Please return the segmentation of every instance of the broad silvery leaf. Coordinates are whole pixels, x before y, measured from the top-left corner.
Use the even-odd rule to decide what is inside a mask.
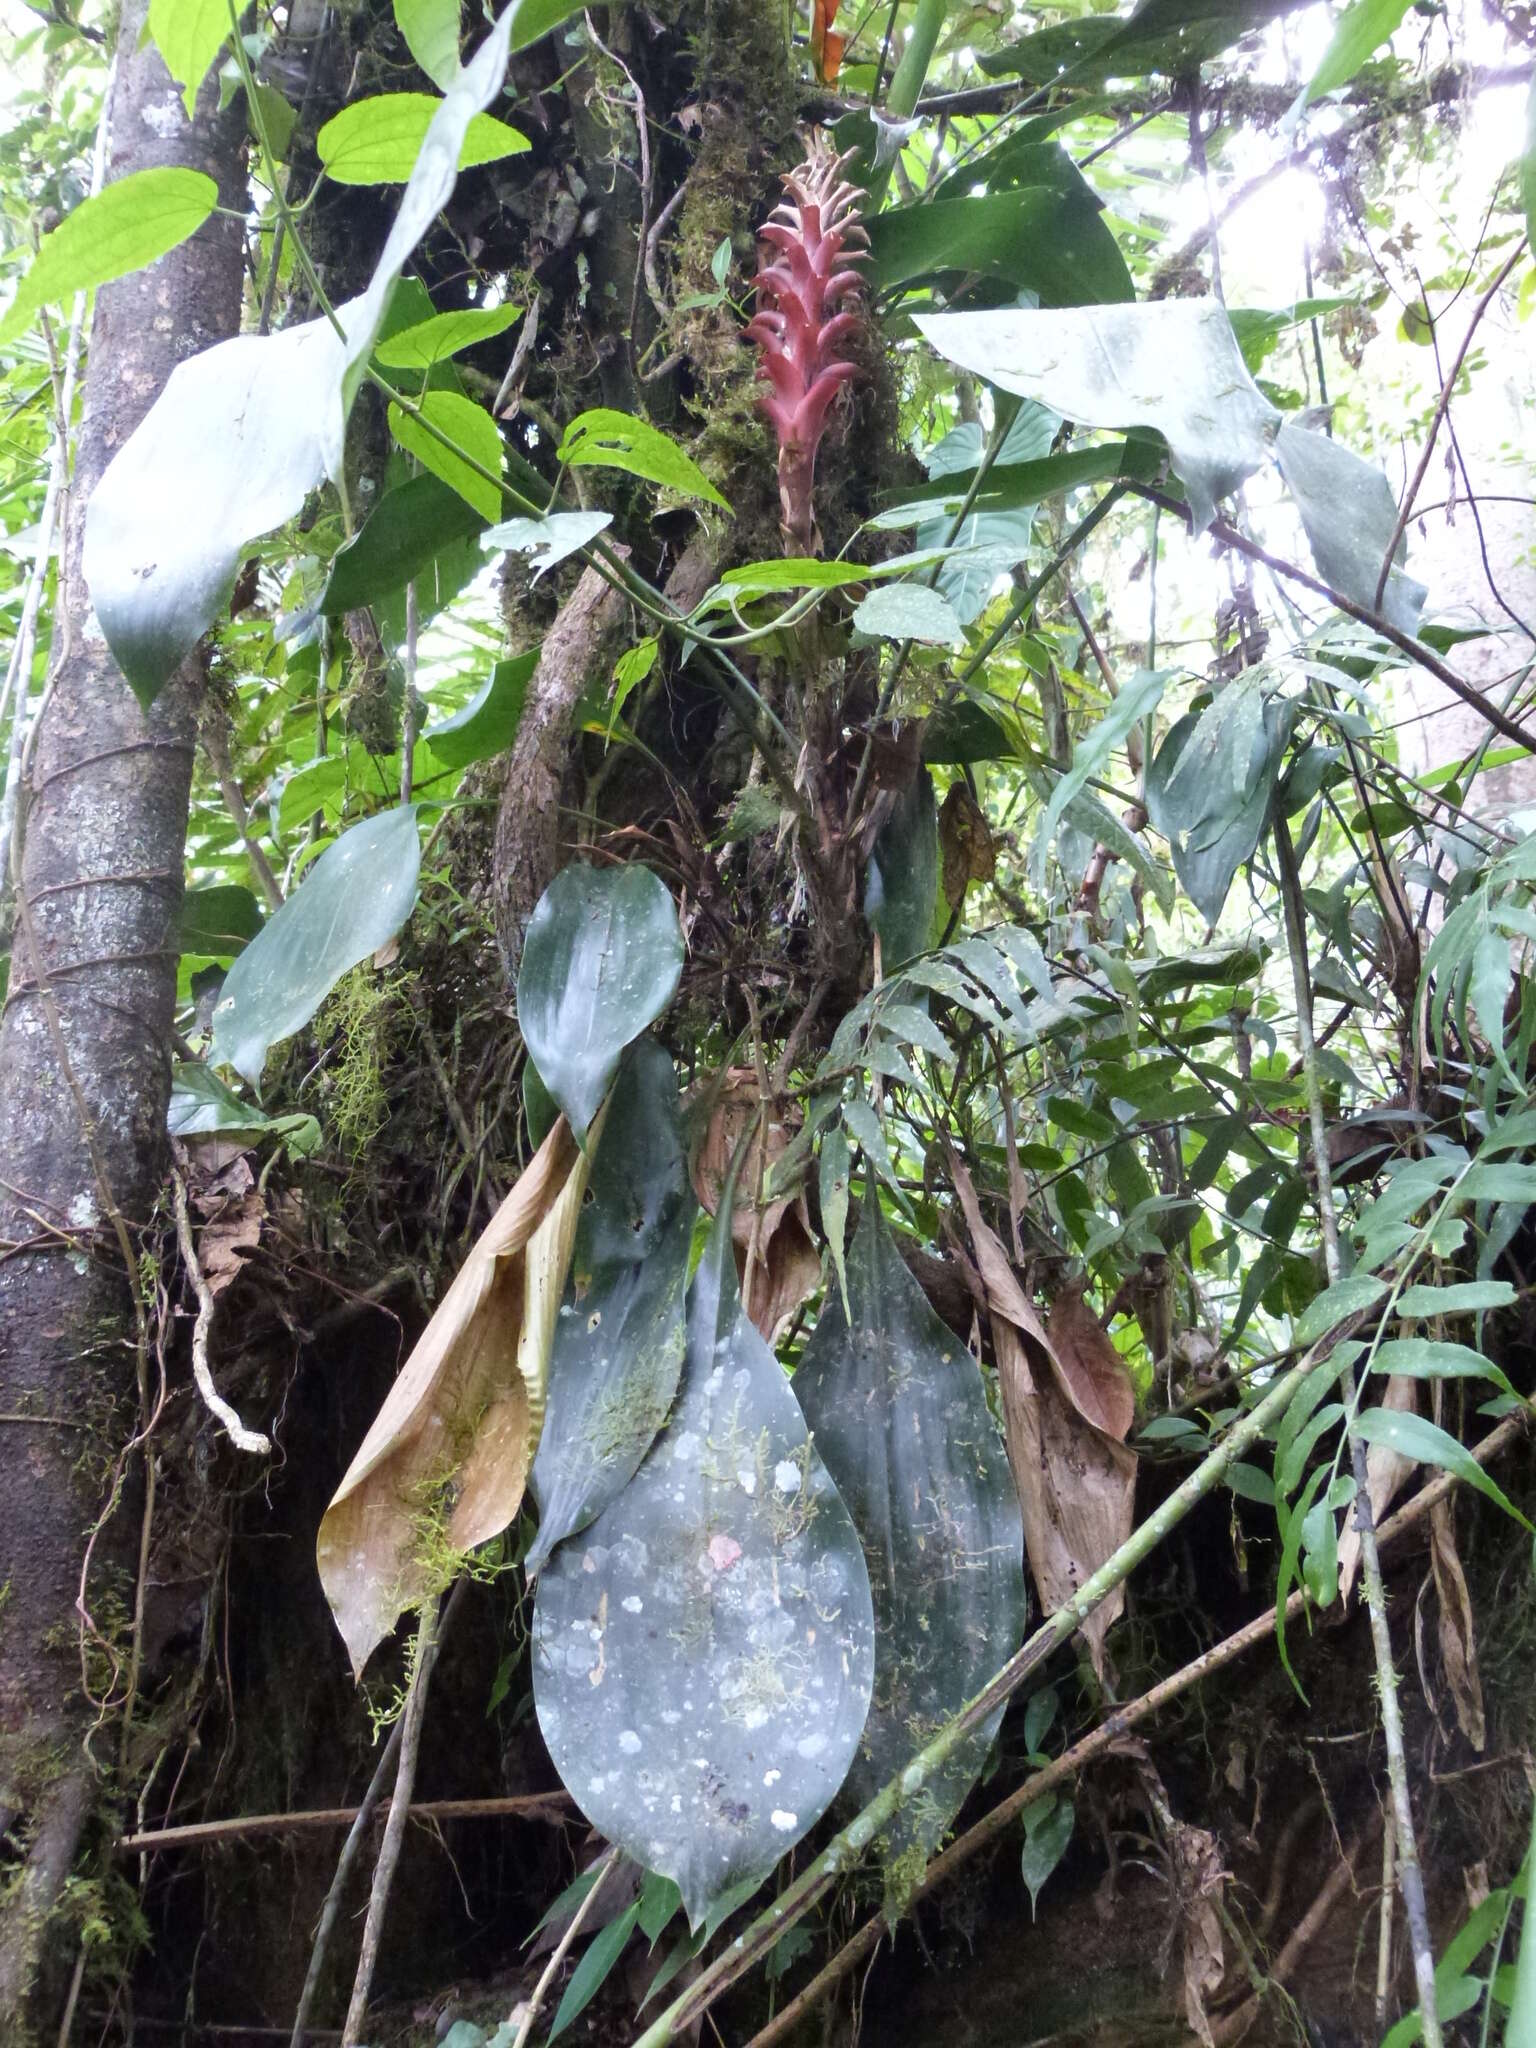
[[[672,897],[655,873],[637,863],[602,869],[576,864],[564,869],[543,893],[528,925],[517,983],[518,1023],[545,1089],[567,1118],[580,1145],[615,1075],[623,1050],[661,1014],[678,986],[683,960],[682,938]]]
[[[558,1543],[587,1526],[627,1485],[664,1423],[677,1390],[684,1346],[684,1298],[695,1204],[689,1178],[676,1075],[667,1053],[647,1037],[634,1046],[616,1081],[582,1214],[550,1359],[546,1417],[530,1481],[540,1512],[540,1528],[524,1562],[529,1573],[539,1571]]]
[[[500,91],[517,6],[508,9],[445,95],[426,133],[380,261],[364,294],[336,309],[335,321],[317,319],[269,336],[238,336],[178,365],[155,404],[105,471],[88,506],[82,564],[97,618],[116,660],[141,701],[148,704],[218,616],[249,542],[295,516],[325,477],[340,478],[346,417],[395,282],[419,238],[453,192],[463,140],[473,116]]]
[[[1275,453],[1286,484],[1296,502],[1320,574],[1331,587],[1358,604],[1375,610],[1377,587],[1396,524],[1397,507],[1384,472],[1326,436],[1286,420],[1275,435]],[[1382,616],[1403,632],[1416,633],[1427,589],[1393,564],[1379,605]]]
[[[605,512],[580,511],[550,514],[541,518],[517,517],[498,524],[482,535],[481,545],[488,551],[499,549],[526,554],[533,565],[535,583],[547,571],[596,539],[612,522],[612,514]]]
[[[940,354],[1003,389],[1038,401],[1082,426],[1098,428],[1151,427],[1163,435],[1187,492],[1196,532],[1211,524],[1217,500],[1262,466],[1279,415],[1252,382],[1223,307],[1211,300],[1169,300],[1051,310],[1016,309],[916,316],[916,325]]]
[[[852,622],[856,630],[873,636],[954,647],[964,641],[960,622],[949,600],[936,590],[919,583],[904,582],[879,584],[867,594],[854,611]]]
[[[1020,1646],[1027,1616],[1021,1513],[1005,1451],[989,1413],[979,1370],[963,1343],[940,1322],[902,1261],[871,1194],[846,1259],[848,1313],[832,1289],[793,1382],[817,1446],[860,1533],[870,1574],[877,1638],[875,1699],[845,1791],[859,1805],[875,1795]],[[898,1910],[981,1770],[1001,1716],[1001,1708],[926,1783],[922,1800],[903,1805],[878,1843],[889,1902]]]
[[[1174,725],[1149,766],[1145,781],[1145,800],[1152,825],[1167,838],[1181,886],[1209,925],[1217,923],[1237,869],[1251,857],[1266,827],[1294,717],[1294,705],[1271,695],[1264,700],[1261,724],[1249,733],[1242,791],[1236,790],[1233,776],[1178,776],[1178,770],[1202,723],[1202,715],[1189,713]]]
[[[539,1577],[533,1636],[534,1691],[541,1732],[567,1789],[596,1827],[647,1867],[675,1879],[693,1927],[725,1892],[767,1873],[819,1818],[844,1780],[868,1712],[875,1659],[869,1581],[854,1525],[812,1443],[786,1376],[741,1309],[732,1245],[730,1201],[723,1202],[690,1295],[683,1377],[672,1417],[628,1486],[583,1535],[560,1546]]]
[[[414,805],[389,809],[347,831],[319,857],[300,885],[243,950],[225,980],[214,1013],[209,1065],[228,1064],[253,1085],[258,1085],[269,1048],[306,1025],[341,975],[379,949],[399,930],[415,903],[421,853]]]

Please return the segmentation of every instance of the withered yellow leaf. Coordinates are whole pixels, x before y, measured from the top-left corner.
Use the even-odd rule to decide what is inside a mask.
[[[554,1127],[471,1251],[396,1380],[320,1522],[316,1554],[322,1584],[357,1675],[403,1614],[442,1587],[445,1562],[504,1531],[518,1512],[543,1420],[549,1354],[593,1147],[581,1153],[563,1117]]]

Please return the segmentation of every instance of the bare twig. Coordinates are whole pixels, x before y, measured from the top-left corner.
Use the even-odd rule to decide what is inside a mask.
[[[192,1336],[192,1364],[194,1380],[206,1406],[223,1427],[235,1449],[263,1456],[271,1455],[272,1443],[265,1434],[248,1429],[232,1406],[221,1397],[214,1385],[208,1359],[210,1334],[216,1306],[215,1297],[198,1260],[191,1229],[185,1184],[179,1172],[172,1172],[173,1196],[179,1248],[199,1305]]]
[[[137,1832],[120,1837],[114,1847],[118,1854],[137,1854],[231,1844],[258,1837],[325,1831],[352,1826],[361,1818],[366,1826],[378,1807],[377,1797],[364,1805],[245,1816]],[[570,1819],[571,1800],[562,1790],[536,1794],[412,1802],[409,1818],[414,1821],[435,1823],[464,1819],[527,1819],[563,1825]],[[388,1769],[398,1752],[397,1742],[381,1753],[380,1764]]]
[[[438,1604],[434,1598],[423,1606],[413,1649],[413,1666],[400,1719],[399,1761],[386,1827],[374,1873],[358,1964],[343,2032],[343,2048],[358,2048],[380,1947],[386,1911],[404,1837],[419,1754],[422,1724],[440,1637]]]
[[[621,1852],[615,1844],[595,1867],[593,1879],[553,1952],[530,1997],[523,2006],[512,2048],[525,2048],[548,1991],[575,1939],[594,1905],[608,1876],[617,1863]]]

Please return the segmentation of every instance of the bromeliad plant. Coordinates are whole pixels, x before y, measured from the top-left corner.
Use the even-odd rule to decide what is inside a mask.
[[[848,160],[818,136],[804,163],[784,179],[787,195],[759,232],[765,248],[757,279],[759,309],[745,331],[761,350],[761,373],[772,388],[763,405],[777,435],[781,523],[788,553],[807,557],[821,550],[813,500],[817,452],[835,399],[860,372],[846,349],[860,329],[862,277],[853,266],[868,259],[868,236],[858,217],[862,192],[845,176]]]

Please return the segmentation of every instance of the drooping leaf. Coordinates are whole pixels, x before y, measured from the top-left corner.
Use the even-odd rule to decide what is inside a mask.
[[[395,19],[409,51],[419,68],[441,89],[446,89],[458,69],[459,55],[460,0],[392,0]]]
[[[440,1591],[457,1570],[454,1558],[499,1535],[518,1513],[543,1417],[549,1354],[589,1164],[563,1122],[556,1125],[477,1241],[388,1394],[321,1520],[317,1541],[319,1576],[357,1676],[404,1611]]]
[[[831,1293],[795,1373],[794,1386],[815,1442],[859,1531],[870,1575],[876,1630],[875,1698],[845,1790],[861,1806],[947,1722],[1019,1646],[1027,1619],[1020,1506],[975,1363],[959,1339],[939,1321],[900,1257],[871,1193],[847,1256],[848,1313]],[[885,1869],[888,1908],[900,1912],[915,1874],[941,1839],[985,1762],[1001,1709],[926,1782],[923,1800],[903,1806],[875,1846]]]
[[[682,937],[670,892],[651,870],[636,863],[602,869],[577,864],[564,869],[545,890],[528,925],[517,984],[518,1025],[545,1087],[565,1115],[580,1144],[611,1083],[624,1049],[662,1013],[677,988],[683,961]]]
[[[434,565],[459,543],[483,531],[485,517],[451,486],[431,474],[414,477],[386,491],[355,538],[337,552],[320,601],[322,611],[333,617],[375,603],[416,579],[431,581]]]
[[[506,304],[496,307],[439,313],[381,340],[374,350],[375,359],[383,368],[425,371],[458,353],[506,331],[521,317],[522,307]]]
[[[1262,466],[1278,414],[1250,378],[1223,308],[1214,300],[1169,299],[1051,311],[1026,309],[915,316],[915,324],[939,354],[1004,389],[1038,401],[1080,425],[1100,428],[1151,427],[1163,435],[1187,492],[1197,532],[1214,518],[1215,502]]]
[[[584,412],[569,424],[558,450],[558,461],[571,467],[610,466],[690,496],[703,498],[729,511],[729,505],[687,453],[654,427],[629,414],[605,407]]]
[[[1363,1411],[1356,1417],[1355,1430],[1368,1444],[1381,1445],[1401,1456],[1451,1472],[1464,1482],[1475,1487],[1534,1535],[1536,1530],[1459,1440],[1421,1415],[1397,1412],[1381,1407]]]
[[[605,1836],[677,1883],[693,1928],[731,1887],[762,1878],[815,1822],[837,1792],[856,1749],[869,1704],[875,1650],[868,1578],[853,1524],[811,1442],[786,1376],[744,1315],[738,1291],[724,1204],[691,1290],[683,1376],[673,1415],[628,1487],[580,1539],[564,1544],[539,1574],[532,1671],[543,1740],[575,1801]]]
[[[1411,0],[1352,0],[1338,20],[1332,39],[1305,91],[1308,103],[1348,83],[1371,55],[1392,36],[1408,10]]]
[[[209,1068],[201,1063],[183,1063],[174,1072],[166,1126],[171,1136],[185,1142],[201,1137],[258,1139],[279,1138],[293,1156],[304,1157],[318,1149],[322,1136],[317,1119],[304,1113],[269,1117],[252,1105],[244,1102]]]
[[[666,1420],[678,1385],[684,1346],[683,1306],[695,1205],[690,1190],[675,1071],[663,1048],[647,1037],[635,1046],[619,1073],[577,1230],[568,1286],[558,1318],[550,1361],[546,1420],[529,1482],[540,1511],[539,1530],[524,1562],[530,1574],[540,1570],[558,1543],[587,1527],[627,1485]]]
[[[851,1149],[844,1131],[839,1125],[827,1132],[822,1141],[819,1159],[818,1189],[822,1226],[837,1276],[845,1313],[850,1318],[846,1261],[846,1230],[849,1207],[852,1164]]]
[[[183,98],[188,120],[192,120],[198,90],[209,68],[229,36],[232,24],[228,0],[150,0],[147,19],[149,33],[172,79],[184,88]]]
[[[964,640],[961,623],[948,599],[939,592],[920,583],[902,582],[879,584],[864,597],[853,613],[852,622],[856,630],[874,636],[898,640],[910,639],[924,644],[957,646]]]
[[[184,167],[159,167],[130,173],[79,204],[43,240],[0,324],[0,345],[10,341],[24,331],[40,308],[72,298],[77,291],[92,289],[144,267],[188,239],[202,225],[218,202],[218,186],[207,174]]]
[[[391,435],[429,471],[461,495],[483,519],[494,520],[503,505],[498,483],[502,462],[502,443],[499,428],[488,410],[459,392],[429,389],[418,400],[419,416],[391,403],[388,416]],[[438,436],[443,436],[455,445],[448,448]]]
[[[1188,713],[1172,727],[1150,764],[1145,781],[1145,798],[1152,825],[1168,839],[1178,877],[1187,895],[1210,925],[1217,923],[1237,869],[1251,857],[1266,827],[1294,713],[1294,705],[1271,695],[1264,703],[1261,725],[1250,741],[1246,782],[1251,793],[1239,803],[1232,795],[1234,777],[1229,774],[1218,783],[1201,776],[1187,777],[1174,790],[1173,777],[1202,723],[1201,714]]]
[[[450,768],[460,769],[503,752],[511,745],[521,720],[527,688],[538,662],[538,649],[495,663],[488,680],[465,707],[451,717],[426,729],[423,737],[436,757]]]
[[[304,1027],[343,974],[383,946],[399,930],[415,904],[421,852],[414,805],[388,809],[350,829],[319,857],[297,888],[238,956],[226,979],[214,1012],[209,1064],[228,1064],[253,1085],[258,1086],[269,1048]]]
[[[925,768],[899,797],[875,841],[866,873],[864,914],[881,940],[882,971],[887,974],[930,947],[939,882],[939,851],[933,782]]]
[[[336,182],[351,185],[369,185],[409,181],[434,119],[444,102],[426,94],[400,92],[354,100],[324,124],[316,135],[316,152],[327,175]],[[469,121],[459,145],[456,169],[464,170],[526,151],[530,146],[527,136],[486,114],[477,112]]]
[[[95,610],[114,657],[141,701],[148,704],[223,608],[248,543],[296,515],[323,478],[341,476],[346,415],[404,262],[454,190],[460,150],[470,119],[500,91],[514,26],[529,20],[528,0],[505,11],[436,110],[367,291],[336,309],[336,326],[322,318],[266,335],[241,335],[178,364],[157,401],[103,473],[88,505],[82,566]]]
[[[581,511],[550,514],[542,518],[518,517],[497,524],[482,536],[482,546],[488,550],[501,549],[526,555],[533,565],[535,582],[550,569],[590,543],[613,523],[611,513]]]
[[[1068,80],[1079,86],[1156,71],[1172,77],[1189,76],[1204,62],[1299,4],[1301,0],[1146,0],[1129,16],[1085,14],[1028,35],[979,60],[983,69],[996,75],[1014,74],[1041,85]]]
[[[1284,480],[1297,504],[1320,575],[1329,585],[1355,602],[1374,609],[1381,570],[1395,526],[1397,508],[1384,473],[1329,437],[1285,420],[1275,435],[1275,451]],[[1403,632],[1415,633],[1428,590],[1394,564],[1379,607],[1383,616]]]
[[[1375,1305],[1387,1292],[1387,1282],[1378,1276],[1367,1274],[1356,1274],[1335,1282],[1309,1304],[1293,1326],[1293,1341],[1302,1346],[1310,1344],[1350,1317]]]
[[[637,1900],[599,1932],[584,1952],[563,1993],[547,2038],[551,2044],[565,2033],[596,1996],[619,1961],[639,1921],[641,1904]]]

